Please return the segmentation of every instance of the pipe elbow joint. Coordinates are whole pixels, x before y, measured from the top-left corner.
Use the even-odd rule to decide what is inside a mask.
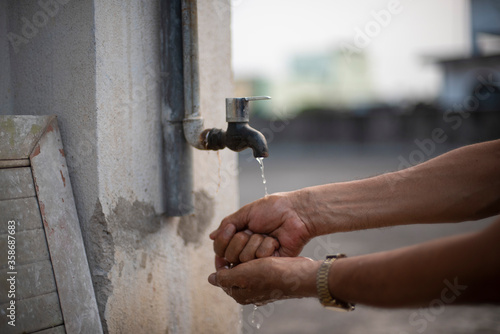
[[[183,121],[183,125],[184,135],[187,142],[192,146],[198,149],[203,150],[207,149],[204,144],[203,130],[204,128],[204,121],[202,117],[196,117],[194,118],[185,118]]]

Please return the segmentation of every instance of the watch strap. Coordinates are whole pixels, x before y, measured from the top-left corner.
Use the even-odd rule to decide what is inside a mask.
[[[324,261],[321,265],[318,271],[316,279],[316,284],[319,300],[322,305],[326,307],[344,311],[351,311],[355,309],[355,307],[353,304],[341,301],[333,297],[330,293],[328,285],[328,278],[331,266],[335,260],[346,257],[346,254],[337,254],[333,255],[328,255]]]

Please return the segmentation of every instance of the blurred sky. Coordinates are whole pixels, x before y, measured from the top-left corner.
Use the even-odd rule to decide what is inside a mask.
[[[374,19],[371,12],[386,9],[391,0],[232,0],[232,27],[233,67],[236,79],[248,77],[257,74],[276,79],[283,75],[292,54],[322,52],[338,48],[342,41],[354,45],[355,28],[364,30],[367,24]],[[440,86],[440,77],[438,67],[424,60],[426,56],[461,54],[468,54],[470,48],[468,0],[400,0],[401,12],[392,16],[389,24],[381,29],[380,33],[371,39],[370,45],[363,49],[367,54],[370,66],[370,75],[377,98],[386,101],[398,101],[402,99],[415,99],[432,97],[437,94]]]

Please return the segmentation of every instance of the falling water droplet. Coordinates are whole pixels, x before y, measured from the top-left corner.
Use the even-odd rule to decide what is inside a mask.
[[[258,305],[254,305],[252,314],[252,318],[251,323],[254,324],[255,324],[255,314],[258,307],[256,306]]]
[[[268,195],[267,184],[267,183],[264,172],[264,166],[263,157],[258,157],[256,159],[260,166],[262,179],[263,181],[265,193],[265,197],[266,196]]]
[[[252,315],[251,324],[253,325],[259,330],[263,322],[256,320],[256,312],[258,308],[258,307],[255,303],[254,305]]]
[[[221,174],[221,164],[222,164],[220,155],[220,151],[215,151],[217,152],[218,162],[218,183],[216,192],[217,194],[220,189],[221,185],[221,179],[222,181]]]

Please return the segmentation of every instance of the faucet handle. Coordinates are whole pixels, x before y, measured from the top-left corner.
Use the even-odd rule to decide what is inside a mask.
[[[246,99],[248,101],[266,100],[271,99],[271,97],[269,96],[255,96],[253,97],[247,97],[243,98]]]
[[[226,122],[249,122],[249,112],[248,101],[267,100],[272,98],[268,96],[255,96],[253,97],[231,98],[226,98]]]

